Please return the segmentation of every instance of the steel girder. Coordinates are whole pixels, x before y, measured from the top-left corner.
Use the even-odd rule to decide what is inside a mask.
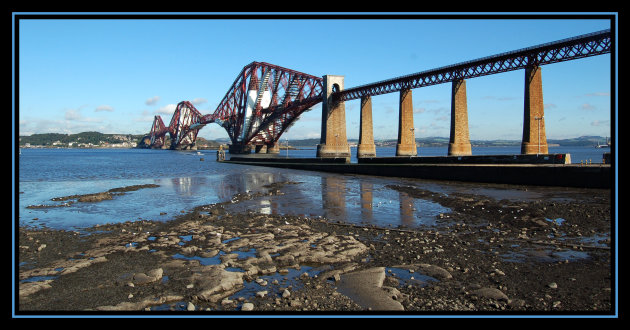
[[[198,132],[206,124],[201,121],[202,117],[201,113],[188,101],[182,101],[177,106],[173,114],[168,130],[171,136],[171,149],[179,149],[194,145]]]
[[[253,62],[243,68],[213,114],[203,118],[208,122],[216,122],[226,129],[233,144],[261,144],[274,145],[285,130],[304,112],[314,105],[322,101],[323,79],[318,77],[263,62]]]
[[[203,115],[187,100],[178,104],[168,127],[164,125],[160,116],[155,116],[150,135],[151,139],[151,147],[163,147],[166,133],[171,137],[171,149],[177,149],[195,144],[199,129],[210,123],[216,123],[225,128],[233,144],[261,144],[274,145],[280,137],[298,118],[301,114],[322,101],[323,79],[318,77],[263,62],[253,62],[242,69],[214,113]],[[249,102],[248,96],[254,96]],[[246,117],[248,109],[251,113]]]
[[[155,148],[160,148],[164,145],[166,132],[168,131],[159,115],[155,115],[154,119],[150,133],[150,147]]]
[[[610,29],[570,38],[491,56],[435,69],[347,89],[333,94],[334,100],[346,101],[360,98],[364,96],[372,96],[396,92],[406,89],[410,89],[450,82],[457,80],[477,77],[521,69],[531,66],[538,66],[604,54],[611,52],[612,44]]]

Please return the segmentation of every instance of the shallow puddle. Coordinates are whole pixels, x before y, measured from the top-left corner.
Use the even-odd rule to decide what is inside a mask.
[[[414,271],[407,269],[389,267],[391,268],[386,268],[386,275],[391,276],[399,282],[398,287],[405,287],[411,285],[417,287],[425,287],[433,282],[439,282],[439,280],[433,277]]]
[[[525,248],[499,255],[504,261],[509,262],[523,263],[532,261],[537,262],[544,262],[548,263],[563,262],[567,261],[571,262],[588,259],[590,258],[589,253],[582,251],[578,251],[567,249],[560,250],[550,249],[539,249]]]

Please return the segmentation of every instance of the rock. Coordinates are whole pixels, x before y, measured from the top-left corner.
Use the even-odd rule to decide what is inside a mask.
[[[388,291],[382,288],[385,277],[385,267],[378,267],[345,274],[341,279],[338,286],[338,291],[356,301],[360,301],[363,308],[375,310],[396,310],[403,311],[404,307],[399,302],[392,299]]]
[[[134,285],[141,285],[153,282],[153,278],[143,273],[137,273],[133,275],[133,281]]]
[[[262,298],[269,293],[267,292],[269,291],[259,291],[257,292],[256,293],[256,297]]]
[[[473,295],[475,295],[487,298],[498,300],[502,300],[507,302],[509,300],[507,296],[502,291],[495,288],[482,288],[472,292]]]
[[[188,302],[187,307],[187,311],[194,311],[195,309],[194,303],[193,305],[191,302]]]
[[[522,299],[512,299],[508,301],[508,305],[512,308],[521,308],[525,306],[525,301]]]
[[[135,273],[133,276],[133,284],[136,285],[141,285],[150,283],[155,282],[161,280],[161,279],[163,275],[163,270],[162,268],[158,268],[150,271],[147,274],[143,273]]]
[[[252,311],[254,309],[254,305],[251,303],[244,303],[241,308],[242,311]]]
[[[195,288],[199,288],[199,291],[196,296],[198,299],[211,302],[216,302],[228,296],[239,289],[243,284],[243,279],[244,273],[226,271],[219,265],[210,265],[197,268],[196,271],[191,278]]]
[[[416,264],[393,266],[395,268],[400,268],[412,270],[415,272],[419,272],[424,274],[435,278],[439,280],[443,280],[452,279],[453,277],[450,272],[440,267],[434,265],[422,263],[423,264]]]
[[[160,280],[162,278],[163,274],[163,270],[162,268],[158,268],[153,270],[152,270],[147,273],[148,276],[152,277],[156,280]]]
[[[552,282],[547,285],[547,286],[552,289],[556,289],[558,288],[557,283],[553,282]]]
[[[284,298],[288,298],[290,296],[290,292],[286,289],[285,289],[282,294],[283,299]]]

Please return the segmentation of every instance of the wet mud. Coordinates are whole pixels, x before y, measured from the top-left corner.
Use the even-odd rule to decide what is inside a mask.
[[[89,194],[81,194],[51,198],[51,201],[56,202],[62,202],[64,203],[52,204],[30,205],[25,208],[30,209],[37,209],[57,207],[66,207],[70,206],[76,202],[88,202],[92,203],[107,200],[112,200],[115,196],[119,196],[123,195],[127,192],[147,188],[156,188],[160,185],[152,184],[144,184],[142,185],[137,185],[127,186],[110,189],[108,191]]]
[[[528,187],[484,186],[498,194],[485,194],[464,190],[441,192],[402,185],[388,185],[388,189],[403,192],[413,198],[433,201],[452,210],[435,216],[437,225],[425,228],[389,227],[351,224],[315,217],[231,211],[239,202],[282,193],[290,182],[269,184],[261,192],[236,194],[229,202],[200,206],[168,222],[144,220],[91,227],[84,232],[45,229],[19,228],[16,248],[20,264],[16,276],[17,314],[60,313],[64,314],[135,313],[188,313],[240,315],[244,313],[286,314],[419,315],[427,314],[488,315],[611,315],[615,309],[613,219],[610,190],[553,188],[537,189],[534,197],[524,191]],[[507,194],[519,190],[524,194]]]

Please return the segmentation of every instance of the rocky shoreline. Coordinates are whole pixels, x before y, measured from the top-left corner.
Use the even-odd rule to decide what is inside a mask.
[[[197,313],[201,315],[240,315],[244,313],[282,315],[468,315],[612,315],[615,309],[614,264],[612,234],[611,192],[607,190],[548,188],[541,190],[547,195],[535,200],[497,199],[471,193],[440,194],[410,186],[388,186],[412,197],[432,200],[452,210],[437,217],[439,225],[431,228],[379,228],[369,224],[356,225],[300,216],[232,212],[231,207],[243,200],[282,193],[283,183],[276,183],[261,192],[236,195],[230,202],[200,206],[167,222],[145,220],[96,226],[81,232],[20,227],[16,237],[19,266],[16,282],[16,315],[64,314],[113,315],[120,313],[136,315]]]

